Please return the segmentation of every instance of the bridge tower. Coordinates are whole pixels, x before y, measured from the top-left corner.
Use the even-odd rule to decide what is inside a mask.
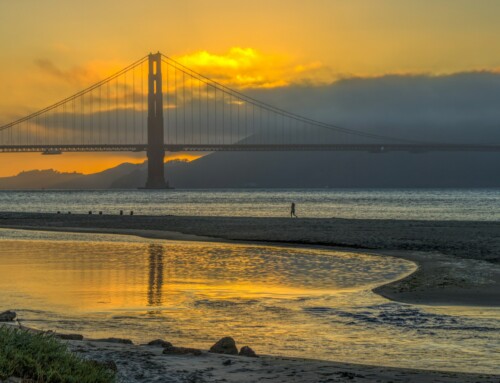
[[[165,151],[164,147],[163,114],[162,76],[161,69],[161,54],[159,53],[149,55],[148,97],[148,117],[147,121],[148,135],[147,151],[148,165],[147,181],[145,187],[147,189],[164,189],[168,187],[164,176],[164,163]]]

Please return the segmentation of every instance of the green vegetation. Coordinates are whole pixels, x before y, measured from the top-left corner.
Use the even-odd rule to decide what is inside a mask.
[[[13,376],[32,380],[37,383],[106,383],[115,381],[115,373],[104,366],[94,361],[87,361],[70,352],[64,344],[52,336],[44,334],[37,334],[5,326],[0,328],[0,380]]]

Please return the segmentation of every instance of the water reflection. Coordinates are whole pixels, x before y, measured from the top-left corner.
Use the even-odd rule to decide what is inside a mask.
[[[148,248],[149,256],[149,270],[148,293],[148,306],[162,306],[163,273],[163,265],[164,249],[162,245],[156,244],[150,244]]]
[[[410,271],[414,267],[406,261],[377,258],[361,254],[352,255],[337,252],[334,258],[331,252],[301,249],[215,244],[147,241],[135,242],[75,241],[74,237],[65,235],[64,240],[27,240],[1,239],[0,290],[26,294],[33,299],[33,308],[48,308],[54,306],[66,306],[65,310],[94,311],[161,309],[179,308],[191,301],[268,298],[291,298],[305,295],[316,296],[372,286]],[[168,300],[165,294],[168,288]]]
[[[370,292],[370,288],[414,270],[414,265],[400,259],[331,251],[227,244],[171,242],[148,240],[131,237],[34,232],[0,231],[0,308],[15,309],[27,326],[66,332],[78,332],[90,337],[116,336],[130,338],[140,343],[162,336],[177,344],[205,348],[224,335],[231,335],[240,343],[250,344],[260,352],[303,357],[391,365],[397,361],[402,367],[456,369],[482,372],[499,370],[490,355],[500,338],[498,309],[486,317],[479,317],[465,308],[455,314],[429,312],[426,308],[390,303]]]

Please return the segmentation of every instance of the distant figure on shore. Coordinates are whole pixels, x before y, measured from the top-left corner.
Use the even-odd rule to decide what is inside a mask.
[[[291,218],[296,217],[294,218],[298,218],[295,212],[295,204],[293,201],[291,204],[291,210],[290,214]]]

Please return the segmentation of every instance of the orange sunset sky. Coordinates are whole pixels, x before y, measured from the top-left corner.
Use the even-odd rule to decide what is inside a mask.
[[[213,0],[153,1],[102,1],[25,0],[0,2],[0,126],[68,96],[98,81],[150,52],[160,51],[215,80],[223,73],[226,84],[239,89],[286,87],[296,84],[314,86],[331,83],[346,77],[374,77],[389,74],[426,74],[437,75],[468,71],[500,71],[500,53],[498,49],[500,2],[495,0],[439,0],[431,1],[393,0],[267,0],[239,1]],[[13,175],[23,170],[52,168],[60,171],[97,172],[126,161],[139,163],[145,160],[145,153],[67,153],[60,156],[42,156],[38,154],[0,154],[0,177]],[[194,157],[182,153],[166,157],[190,159]]]

